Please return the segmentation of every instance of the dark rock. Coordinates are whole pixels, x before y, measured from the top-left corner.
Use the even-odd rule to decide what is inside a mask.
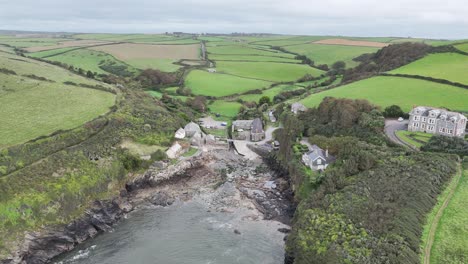
[[[238,230],[236,229],[235,228],[234,233],[239,235],[242,233]]]
[[[287,234],[291,232],[291,229],[285,228],[279,228],[278,230],[279,232]]]
[[[167,206],[173,204],[174,202],[175,201],[173,197],[172,197],[168,194],[164,192],[158,192],[149,199],[150,202],[155,205],[163,206]]]

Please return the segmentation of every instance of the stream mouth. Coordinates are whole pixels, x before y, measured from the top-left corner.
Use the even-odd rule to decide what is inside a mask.
[[[205,205],[196,201],[178,202],[168,207],[151,206],[142,208],[131,213],[115,227],[111,232],[105,233],[78,246],[72,251],[63,255],[52,263],[113,264],[126,263],[145,264],[149,263],[174,264],[206,264],[213,263],[232,264],[236,263],[249,264],[277,264],[284,263],[284,234],[277,230],[285,226],[277,221],[263,220],[253,220],[248,217],[249,211],[241,208],[233,212],[224,212],[212,211]]]

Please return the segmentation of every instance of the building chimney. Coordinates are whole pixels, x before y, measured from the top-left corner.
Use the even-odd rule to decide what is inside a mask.
[[[329,154],[328,148],[327,147],[325,154],[326,158],[328,158]]]

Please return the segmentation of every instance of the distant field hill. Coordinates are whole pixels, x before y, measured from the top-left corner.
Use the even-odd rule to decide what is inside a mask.
[[[115,95],[110,92],[114,89],[106,84],[73,74],[66,70],[56,66],[22,57],[6,52],[0,52],[0,77],[2,81],[0,88],[0,124],[0,148],[24,142],[41,136],[50,134],[58,130],[65,130],[74,128],[92,119],[109,111],[110,107],[114,105]]]

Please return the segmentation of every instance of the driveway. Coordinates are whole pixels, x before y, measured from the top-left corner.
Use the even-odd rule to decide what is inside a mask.
[[[414,148],[401,140],[396,136],[396,132],[402,130],[407,130],[409,121],[405,120],[401,122],[397,120],[393,119],[386,119],[385,122],[385,127],[384,129],[385,133],[390,140],[395,143],[401,145],[412,148]]]
[[[206,127],[204,128],[222,129],[226,129],[226,126],[222,126],[222,123],[225,121],[217,121],[215,120],[210,116],[202,118],[199,119],[200,122],[201,120],[201,126]]]

